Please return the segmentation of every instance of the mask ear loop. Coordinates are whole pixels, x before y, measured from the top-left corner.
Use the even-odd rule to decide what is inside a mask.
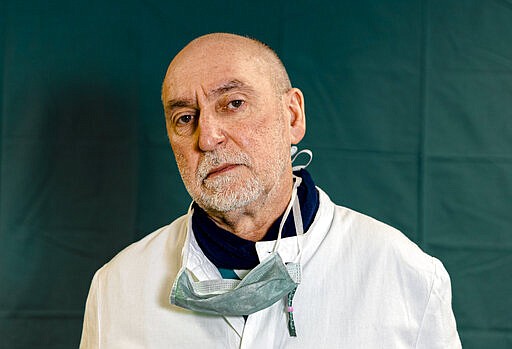
[[[307,149],[303,149],[303,150],[297,152],[298,148],[296,146],[292,146],[291,149],[291,153],[292,159],[291,157],[292,164],[294,163],[301,154],[307,154],[308,156],[308,160],[306,164],[302,165],[296,165],[292,167],[292,171],[297,171],[306,168],[311,162],[313,158],[313,154],[311,150]]]
[[[296,197],[292,207],[292,212],[295,226],[296,234],[297,247],[299,252],[297,257],[297,261],[300,261],[300,259],[302,252],[302,240],[300,237],[304,234],[304,230],[301,212],[300,203],[298,197]],[[299,177],[297,177],[298,187],[300,184],[302,179]]]
[[[293,208],[293,215],[297,237],[296,236],[299,251],[297,259],[300,260],[300,256],[302,252],[302,243],[299,236],[303,235],[303,226],[299,202],[297,194],[297,187],[301,184],[302,178],[293,175],[294,180],[294,184],[292,192],[292,196],[290,202],[280,223],[279,231],[277,240],[274,246],[274,252],[278,250],[279,244],[281,240],[282,230],[290,212]],[[293,313],[294,310],[293,305],[293,300],[298,284],[295,288],[288,293],[286,303],[286,311],[288,315],[288,321],[287,325],[290,337],[297,337],[297,336]]]
[[[300,236],[304,234],[304,231],[300,206],[298,198],[293,203],[293,214],[296,232],[297,238],[297,245],[299,252],[297,257],[297,261],[300,261],[300,257],[302,252],[302,240],[298,238]],[[292,171],[297,171],[306,168],[311,163],[313,158],[313,154],[311,150],[307,149],[303,149],[299,152],[297,146],[291,145],[290,152],[292,165],[297,159],[301,154],[306,154],[308,158],[307,164],[292,166]],[[300,185],[302,178],[294,175],[293,177],[296,181],[297,187]]]
[[[297,194],[297,188],[300,184],[303,179],[294,175],[295,183],[294,187],[295,197],[292,206],[293,216],[296,232],[296,237],[297,247],[299,251],[296,259],[299,264],[300,269],[300,259],[302,252],[302,239],[300,238],[304,233],[304,231],[301,213],[299,200]],[[286,311],[288,315],[288,329],[290,337],[297,337],[296,329],[294,319],[293,310],[294,312],[293,303],[293,299],[298,285],[287,295]]]
[[[280,223],[277,239],[273,249],[273,252],[277,252],[281,239],[282,235],[282,231],[285,223],[290,212],[294,204],[297,199],[297,188],[301,181],[300,177],[299,179],[295,178],[291,197],[290,202],[287,207]]]

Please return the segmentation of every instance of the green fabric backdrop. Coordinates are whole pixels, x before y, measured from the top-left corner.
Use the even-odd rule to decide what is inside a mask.
[[[188,40],[210,31],[225,31],[256,36],[276,49],[287,66],[294,85],[305,91],[309,131],[302,145],[313,150],[315,158],[309,168],[316,181],[336,202],[366,213],[399,228],[425,250],[441,259],[452,276],[454,310],[464,348],[512,348],[512,4],[511,0],[466,0],[306,1],[282,2],[269,0],[247,3],[225,0],[215,2],[144,0],[110,1],[28,1],[4,0],[0,2],[0,162],[0,348],[77,348],[85,300],[92,274],[119,250],[184,213],[189,202],[167,142],[159,97],[161,80],[170,59]]]

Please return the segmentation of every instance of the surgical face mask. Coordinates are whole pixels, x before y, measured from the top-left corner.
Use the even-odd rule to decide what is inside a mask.
[[[241,280],[222,279],[218,280],[194,281],[187,271],[181,273],[174,284],[171,294],[171,303],[190,310],[218,315],[233,316],[249,315],[270,306],[295,289],[300,282],[300,265],[292,262],[285,266],[277,252],[272,252],[269,256],[253,269]]]

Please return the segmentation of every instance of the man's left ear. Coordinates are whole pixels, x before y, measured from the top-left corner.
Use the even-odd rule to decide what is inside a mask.
[[[286,93],[287,99],[287,103],[288,111],[290,114],[290,136],[292,144],[297,144],[301,141],[305,134],[306,129],[305,110],[304,98],[303,94],[300,89],[296,88],[292,88]]]

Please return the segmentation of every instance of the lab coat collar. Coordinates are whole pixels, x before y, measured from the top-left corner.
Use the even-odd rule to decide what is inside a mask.
[[[322,190],[317,187],[319,192],[320,204],[316,217],[307,232],[301,236],[297,236],[282,238],[278,247],[277,251],[285,263],[292,262],[299,263],[303,266],[308,262],[327,233],[331,223],[334,211],[334,205],[326,194]],[[222,278],[220,273],[215,265],[209,260],[206,257],[199,246],[193,234],[191,221],[193,212],[188,213],[188,220],[186,238],[182,252],[182,269],[187,268],[199,281]],[[275,245],[275,240],[271,241],[260,241],[256,243],[256,249],[260,262],[272,251]],[[302,253],[299,255],[299,246],[302,246]]]

